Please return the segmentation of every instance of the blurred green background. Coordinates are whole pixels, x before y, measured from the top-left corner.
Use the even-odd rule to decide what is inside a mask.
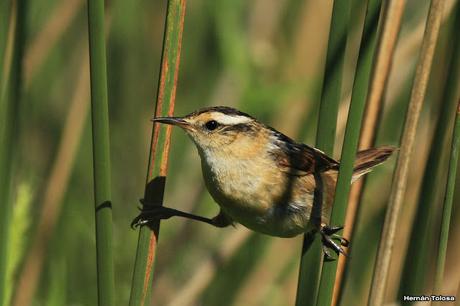
[[[38,273],[37,286],[31,305],[96,305],[96,280],[91,132],[88,114],[89,86],[86,0],[41,0],[27,1],[26,30],[20,117],[13,180],[13,219],[10,261],[11,273],[10,290],[21,295],[34,287],[33,273]],[[324,68],[332,1],[306,0],[188,0],[175,113],[182,116],[204,106],[223,105],[237,107],[299,141],[313,145]],[[115,280],[117,306],[128,302],[138,234],[128,226],[138,212],[138,200],[143,195],[153,112],[157,86],[166,6],[166,1],[133,0],[106,0],[106,19],[111,150]],[[162,221],[153,295],[156,305],[294,305],[302,238],[288,239],[274,238],[252,233],[242,227],[219,229],[181,219]],[[446,1],[444,19],[424,108],[418,129],[418,137],[396,247],[387,296],[388,301],[395,301],[418,193],[438,114],[444,105],[443,95],[452,47],[452,16],[456,1]],[[428,0],[410,0],[407,5],[387,90],[377,143],[398,145],[429,4]],[[395,157],[372,173],[365,194],[352,257],[343,295],[343,305],[365,304],[391,180]],[[165,201],[166,206],[213,217],[219,209],[204,188],[198,156],[192,143],[180,130],[173,130]],[[337,146],[335,158],[339,158],[364,15],[364,1],[353,0],[353,18],[345,62],[342,105],[339,113]],[[460,263],[455,257],[460,251],[460,212],[456,204],[452,222],[445,285],[446,294],[456,294],[460,273]],[[440,181],[437,201],[440,207],[445,185]],[[44,235],[36,237],[38,225],[47,228]],[[30,249],[35,242],[41,252],[31,255]],[[432,267],[434,258],[429,257],[427,265]],[[24,265],[28,256],[31,266]],[[459,203],[458,191],[454,203]]]

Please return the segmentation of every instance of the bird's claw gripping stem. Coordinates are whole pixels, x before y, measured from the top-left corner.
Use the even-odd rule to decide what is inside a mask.
[[[326,225],[322,225],[319,231],[321,235],[322,246],[324,255],[326,261],[330,261],[334,260],[329,251],[329,249],[333,250],[337,255],[342,254],[347,257],[347,255],[342,247],[349,247],[349,241],[336,233],[344,228],[340,226],[331,227]],[[334,240],[340,241],[340,244],[335,241]]]
[[[152,205],[147,208],[140,208],[141,212],[140,213],[137,217],[135,217],[131,223],[131,228],[135,229],[136,228],[150,223],[156,220],[168,219],[176,214],[173,213],[173,212],[165,207],[158,205]]]

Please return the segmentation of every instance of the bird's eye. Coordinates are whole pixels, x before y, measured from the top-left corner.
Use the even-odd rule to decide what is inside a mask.
[[[209,130],[214,130],[218,127],[218,123],[214,120],[209,120],[211,121],[206,122],[205,127]]]

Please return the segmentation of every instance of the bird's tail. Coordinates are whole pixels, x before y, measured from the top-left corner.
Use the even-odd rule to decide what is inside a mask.
[[[397,148],[389,146],[381,146],[383,147],[374,148],[363,150],[358,152],[356,158],[354,165],[354,168],[352,180],[353,182],[358,179],[363,175],[369,172],[376,166],[382,163],[391,156],[391,155]]]

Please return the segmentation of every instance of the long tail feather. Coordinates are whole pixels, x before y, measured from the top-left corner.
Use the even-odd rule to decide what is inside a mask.
[[[397,148],[389,146],[381,146],[383,147],[374,148],[363,150],[358,152],[357,155],[354,166],[353,181],[357,180],[359,178],[363,175],[369,172],[376,166],[382,163],[392,155],[392,154]]]

